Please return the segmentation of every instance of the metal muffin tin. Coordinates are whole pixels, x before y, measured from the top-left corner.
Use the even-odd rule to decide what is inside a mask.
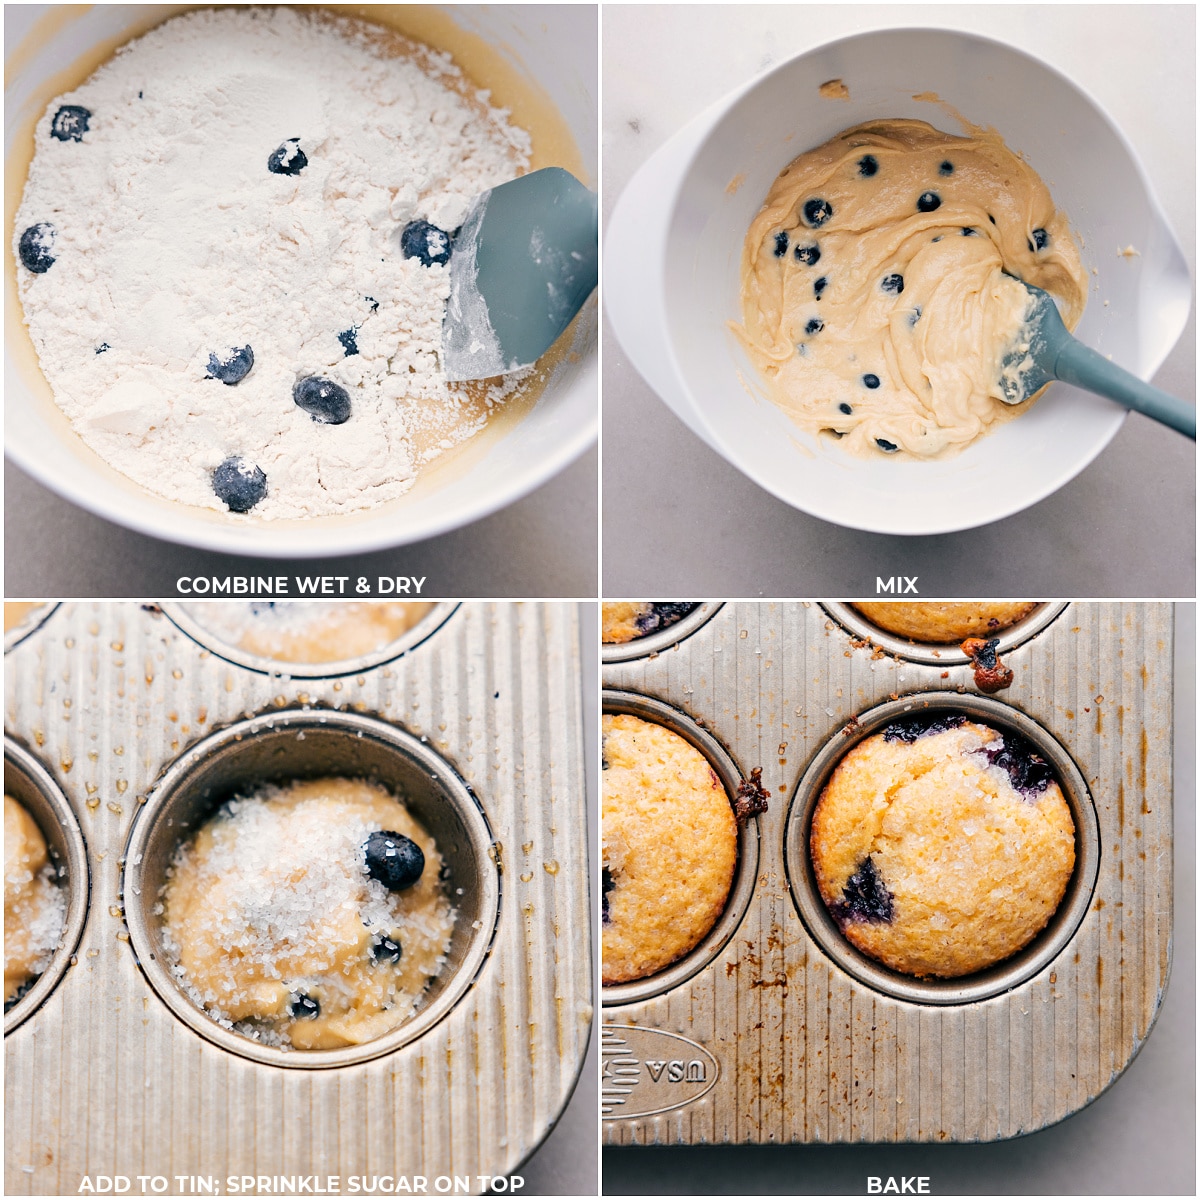
[[[63,603],[57,616],[5,659],[6,720],[12,733],[54,765],[87,843],[92,876],[91,900],[73,964],[42,1004],[6,1037],[6,1194],[74,1194],[86,1174],[322,1177],[359,1175],[449,1177],[511,1174],[557,1121],[581,1067],[593,1014],[579,654],[575,606],[563,604],[462,604],[424,643],[398,659],[352,676],[321,680],[281,678],[232,664],[182,634],[155,605]],[[345,1051],[278,1051],[219,1028],[178,990],[159,960],[155,895],[168,856],[208,811],[249,780],[311,777],[347,771],[398,788],[439,842],[449,865],[451,898],[460,911],[449,961],[413,1019],[375,1043]]]
[[[45,838],[50,859],[56,869],[59,886],[68,890],[64,927],[58,946],[48,967],[5,1014],[4,1031],[6,1036],[37,1011],[54,989],[69,967],[85,923],[89,897],[89,875],[86,846],[75,815],[50,771],[34,754],[5,735],[5,794],[17,800],[35,821]]]
[[[701,627],[721,608],[721,602],[700,602],[698,607],[679,620],[664,628],[626,643],[602,643],[601,648],[602,661],[607,664],[630,661],[656,654],[671,648],[684,640]]]
[[[671,654],[604,667],[605,686],[654,698],[697,719],[726,747],[740,774],[761,765],[772,807],[758,819],[759,853],[754,892],[734,936],[702,969],[663,993],[628,1004],[605,991],[602,1104],[607,1144],[972,1141],[999,1140],[1046,1127],[1087,1105],[1117,1078],[1152,1029],[1169,973],[1172,893],[1172,606],[1073,602],[1003,656],[1016,675],[1012,686],[989,700],[978,695],[970,665],[939,659],[932,665],[890,655],[844,628],[817,602],[729,604]],[[1068,893],[1047,930],[1024,952],[988,973],[925,987],[852,954],[811,889],[806,843],[812,803],[833,763],[867,730],[925,703],[954,708],[1028,734],[1051,760],[1077,817],[1077,865]]]

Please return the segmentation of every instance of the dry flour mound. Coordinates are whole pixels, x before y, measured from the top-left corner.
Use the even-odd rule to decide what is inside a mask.
[[[85,442],[119,471],[163,497],[225,512],[212,478],[221,464],[240,459],[244,481],[265,476],[265,496],[253,503],[253,517],[289,518],[342,513],[375,506],[405,493],[422,462],[468,438],[520,380],[494,385],[482,399],[444,381],[439,356],[449,268],[403,256],[400,236],[417,219],[453,232],[476,194],[528,169],[529,138],[466,82],[449,58],[360,22],[267,7],[198,11],[177,17],[123,48],[79,88],[54,100],[36,127],[36,151],[13,233],[25,320],[55,398]],[[293,398],[296,383],[310,377],[337,385],[349,395],[350,415],[342,424],[321,423]],[[232,386],[212,376],[213,363],[244,367],[248,346],[254,365]]]

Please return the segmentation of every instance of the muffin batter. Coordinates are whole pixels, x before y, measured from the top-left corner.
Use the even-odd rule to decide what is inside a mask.
[[[821,795],[812,823],[811,856],[822,897],[847,939],[862,951],[897,971],[916,976],[958,977],[979,971],[1016,953],[1042,929],[1061,902],[1075,863],[1074,826],[1068,805],[1049,767],[1023,739],[968,720],[960,714],[905,717],[859,743],[841,760]]]
[[[4,626],[5,632],[24,622],[33,611],[42,607],[46,602],[42,601],[26,602],[6,602],[4,604]]]
[[[191,998],[215,1019],[263,1042],[302,1049],[324,1049],[372,1041],[412,1016],[427,985],[444,965],[455,917],[440,880],[442,861],[434,841],[387,790],[367,782],[336,778],[266,788],[251,796],[232,800],[177,854],[164,889],[164,944],[175,960],[175,972]],[[387,875],[394,862],[405,870],[401,878]]]
[[[356,658],[384,648],[417,623],[434,606],[427,602],[246,601],[187,605],[185,610],[205,628],[247,652],[282,662],[317,664]]]
[[[66,893],[58,886],[56,872],[49,860],[45,838],[37,825],[19,802],[5,794],[4,803],[4,892],[5,896],[4,937],[5,1008],[18,999],[28,985],[46,970],[62,935],[65,923]]]
[[[851,605],[873,624],[893,634],[919,642],[942,644],[960,643],[964,638],[991,636],[1012,626],[1032,612],[1038,602],[885,602],[858,602]]]
[[[683,738],[665,728],[626,714],[603,717],[602,905],[603,909],[603,981],[607,984],[635,980],[657,972],[695,948],[724,911],[737,860],[737,826],[727,793],[705,757]]]
[[[1018,279],[1047,291],[1059,302],[1068,329],[1075,328],[1086,302],[1086,278],[1066,222],[1041,180],[993,131],[969,127],[969,136],[952,136],[916,119],[893,119],[859,124],[794,160],[777,178],[747,234],[742,257],[742,327],[736,329],[775,403],[806,431],[836,438],[840,447],[859,455],[905,454],[924,459],[959,451],[1031,402],[1012,407],[1003,404],[1000,380],[1005,357],[1023,354],[1021,334],[1029,297]]]

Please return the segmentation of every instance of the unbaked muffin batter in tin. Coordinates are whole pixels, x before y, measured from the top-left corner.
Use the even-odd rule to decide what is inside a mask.
[[[1172,607],[1167,604],[1070,603],[1004,655],[1014,683],[995,697],[981,696],[963,658],[919,663],[852,635],[817,602],[724,604],[713,618],[670,650],[604,667],[605,688],[651,697],[700,722],[725,747],[743,775],[759,765],[774,799],[758,819],[758,867],[753,895],[736,931],[703,968],[635,1000],[605,988],[602,1103],[606,1144],[993,1141],[1045,1127],[1080,1109],[1114,1082],[1151,1029],[1169,972],[1172,890]],[[811,809],[836,760],[883,722],[925,706],[976,713],[1034,741],[1071,797],[1077,859],[1067,892],[1046,929],[1011,959],[960,980],[917,980],[889,971],[848,947],[805,874]]]

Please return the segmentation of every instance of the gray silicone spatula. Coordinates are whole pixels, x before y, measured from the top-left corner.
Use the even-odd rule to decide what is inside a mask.
[[[1052,297],[1044,291],[1022,282],[1032,298],[1027,318],[1030,366],[1024,367],[1025,351],[1011,355],[1005,360],[1001,383],[1005,402],[1011,404],[1022,402],[1051,380],[1057,379],[1110,398],[1127,407],[1151,417],[1195,439],[1196,435],[1196,412],[1194,407],[1144,382],[1073,338],[1064,325]],[[1023,368],[1019,373],[1013,369],[1019,363]]]
[[[484,379],[511,372],[534,363],[559,337],[596,286],[598,271],[598,196],[562,168],[544,168],[484,192],[474,202],[455,239],[450,259],[450,294],[443,325],[443,370],[450,381]]]

